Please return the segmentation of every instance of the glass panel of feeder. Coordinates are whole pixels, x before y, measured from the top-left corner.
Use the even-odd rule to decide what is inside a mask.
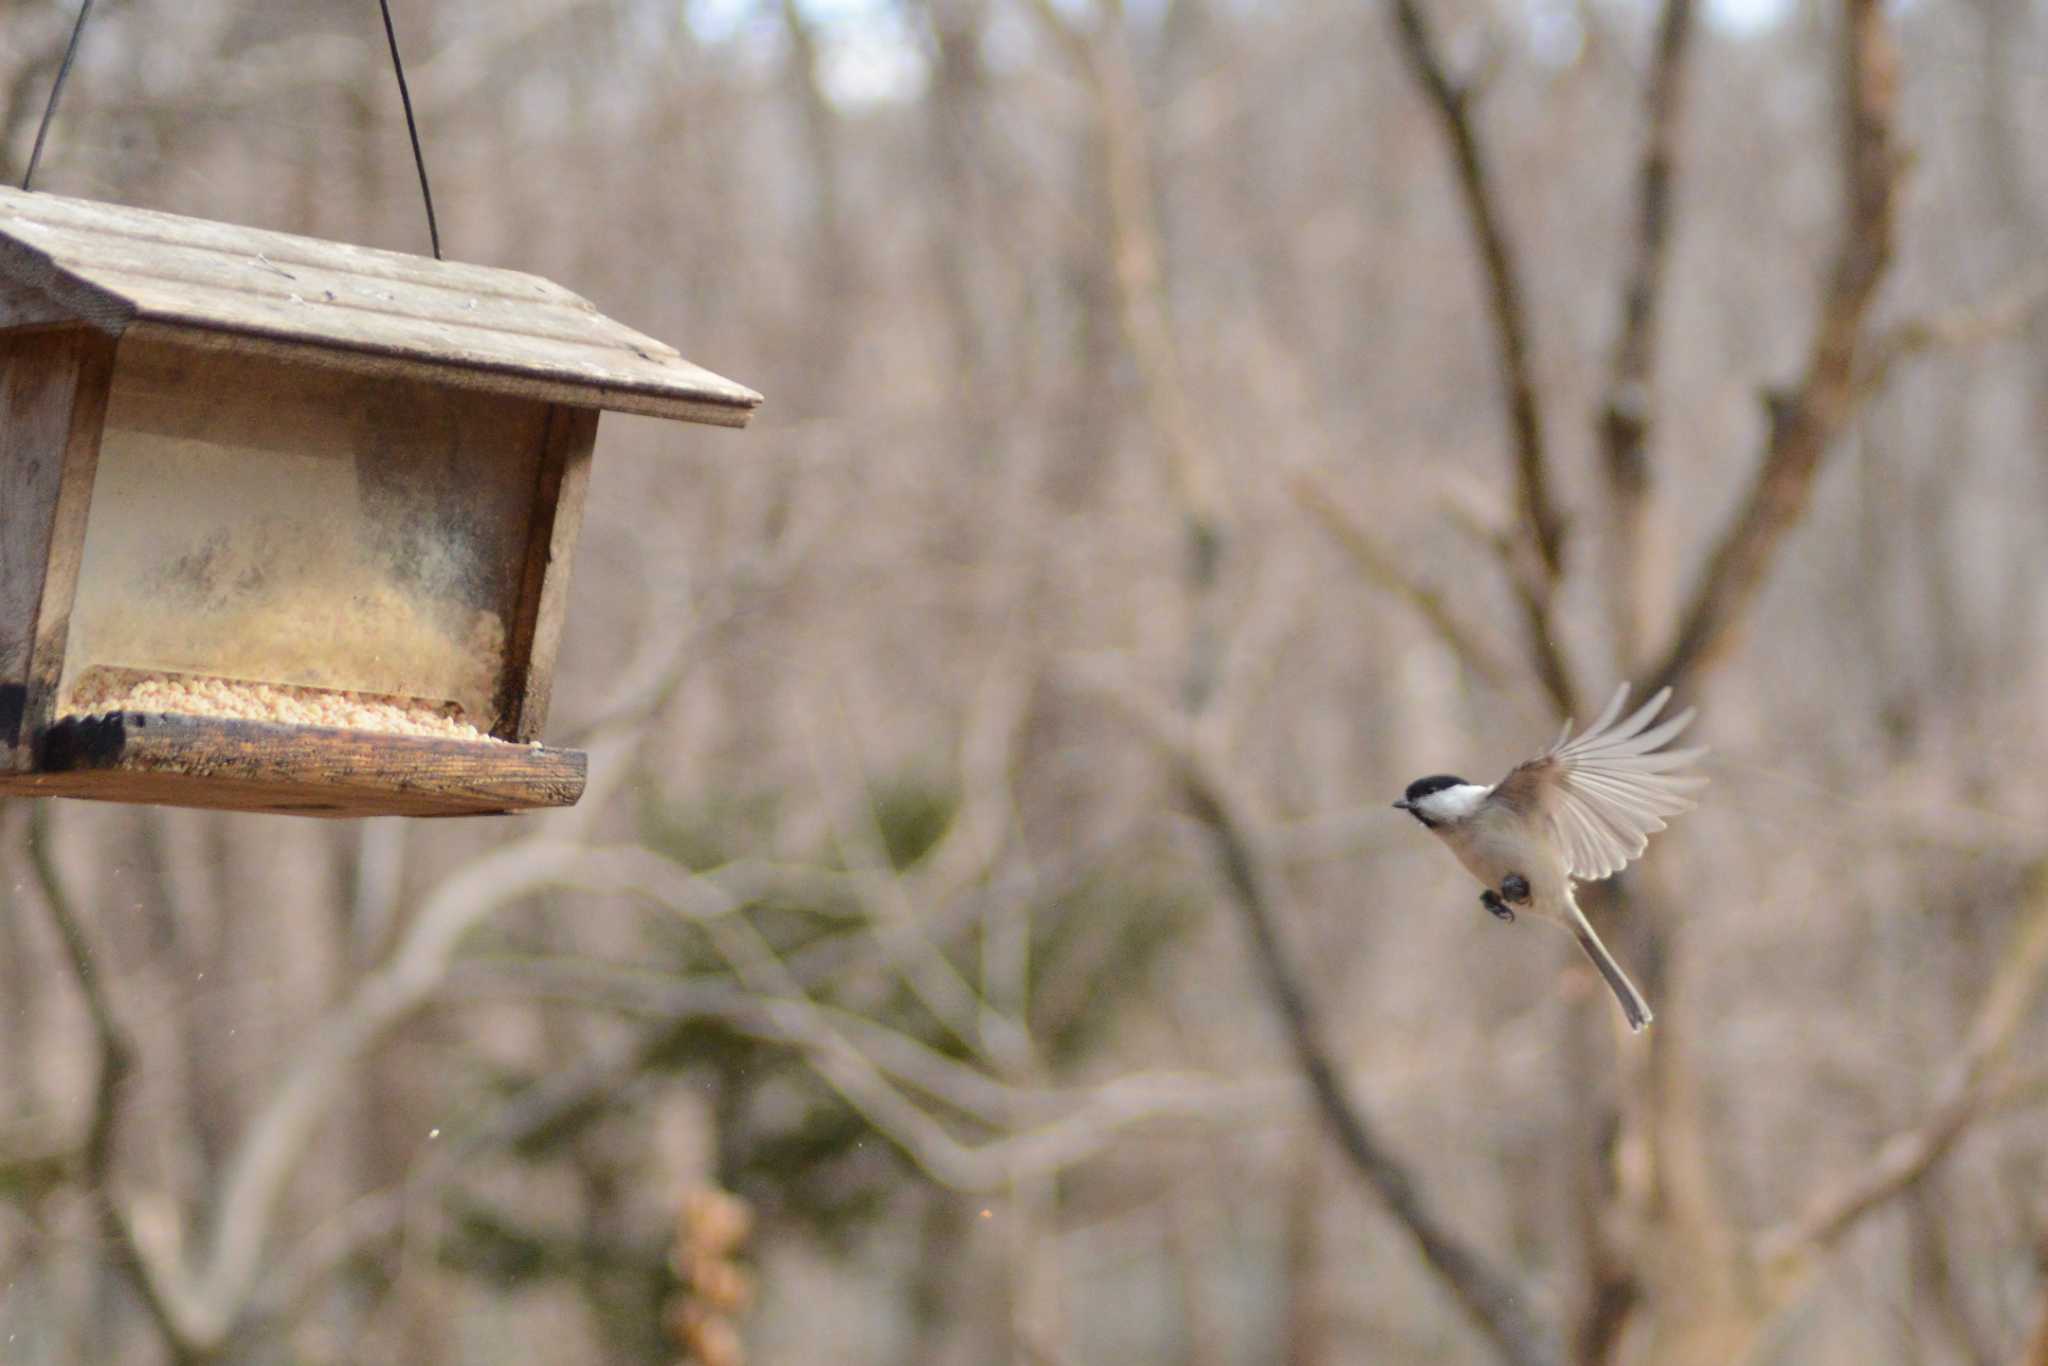
[[[483,730],[491,728],[520,586],[547,415],[545,404],[218,350],[130,340],[121,347],[98,465],[66,658],[61,711],[99,711],[135,674],[259,682],[424,701]]]

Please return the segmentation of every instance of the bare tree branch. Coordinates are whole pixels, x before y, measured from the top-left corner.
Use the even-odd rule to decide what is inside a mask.
[[[1801,383],[1794,393],[1772,397],[1767,446],[1752,486],[1701,573],[1678,629],[1647,687],[1672,686],[1681,691],[1729,648],[1766,580],[1780,543],[1805,515],[1822,462],[1853,409],[1864,321],[1892,259],[1900,163],[1893,136],[1899,61],[1881,0],[1847,0],[1841,37],[1844,108],[1844,221]]]
[[[110,1169],[119,1090],[134,1065],[134,1046],[114,1014],[90,943],[56,865],[50,845],[50,802],[40,801],[33,804],[28,825],[28,853],[46,909],[91,1020],[100,1061],[85,1138],[80,1150],[80,1175],[93,1190],[104,1190]]]
[[[1416,1242],[1427,1263],[1503,1358],[1516,1366],[1547,1366],[1560,1358],[1557,1334],[1528,1311],[1529,1293],[1444,1222],[1411,1169],[1381,1141],[1352,1094],[1330,1051],[1321,1018],[1286,939],[1279,912],[1279,893],[1253,841],[1254,820],[1222,769],[1185,723],[1132,688],[1112,679],[1084,680],[1140,727],[1170,762],[1196,816],[1209,833],[1233,898],[1248,927],[1268,991],[1279,1009],[1298,1063],[1346,1158]]]
[[[806,737],[821,788],[834,794],[833,810],[862,814],[834,820],[835,840],[850,866],[865,875],[878,894],[868,901],[870,931],[889,963],[926,1008],[967,1047],[1012,1069],[1026,1065],[1033,1049],[1024,1025],[994,1009],[928,936],[929,920],[919,909],[953,902],[993,867],[1007,846],[1013,823],[1006,780],[1010,757],[1027,708],[1036,676],[1005,653],[994,662],[972,702],[960,751],[962,803],[941,840],[912,867],[899,873],[890,863],[860,754],[837,753],[830,765],[815,730]],[[858,727],[849,723],[839,730],[843,746],[857,745]]]
[[[712,1018],[751,1036],[805,1052],[838,1049],[829,1037],[836,1029],[894,1079],[979,1118],[1004,1136],[976,1145],[956,1139],[891,1085],[876,1112],[889,1119],[916,1116],[902,1129],[881,1128],[936,1179],[974,1193],[1001,1191],[1022,1174],[1053,1174],[1096,1156],[1134,1126],[1177,1119],[1238,1124],[1292,1115],[1308,1098],[1293,1078],[1237,1078],[1171,1071],[1132,1073],[1077,1091],[1014,1088],[869,1020],[798,997],[767,998],[739,987],[723,975],[711,981],[668,979],[569,961],[540,961],[510,971],[478,965],[459,973],[454,995],[498,996],[509,986],[527,1000],[559,996],[567,1004],[658,1015],[661,1019],[636,1040],[592,1054],[567,1070],[534,1081],[473,1132],[452,1134],[397,1185],[365,1196],[335,1221],[311,1234],[285,1256],[251,1301],[250,1316],[270,1324],[289,1320],[328,1279],[334,1267],[399,1234],[404,1203],[432,1192],[481,1156],[515,1146],[581,1112],[611,1102],[672,1047],[676,1030]],[[862,1078],[863,1099],[875,1102],[877,1078]]]
[[[2036,867],[2028,905],[1982,1001],[1961,1050],[1944,1073],[1928,1116],[1919,1124],[1884,1141],[1865,1165],[1823,1188],[1800,1214],[1759,1234],[1754,1241],[1755,1259],[1778,1281],[1794,1279],[1807,1261],[1835,1245],[1858,1221],[1921,1179],[1957,1142],[1986,1107],[1992,1078],[2048,980],[2048,869]]]
[[[673,1044],[672,1029],[657,1029],[641,1037],[591,1054],[565,1069],[549,1073],[522,1089],[475,1129],[451,1134],[393,1185],[365,1194],[278,1256],[249,1304],[245,1332],[254,1333],[289,1322],[328,1284],[335,1268],[397,1236],[404,1229],[406,1204],[439,1188],[442,1183],[485,1154],[516,1148],[580,1113],[617,1098]]]
[[[1408,575],[1391,551],[1381,545],[1370,530],[1340,502],[1327,480],[1314,471],[1300,468],[1290,474],[1289,488],[1297,504],[1317,520],[1371,582],[1411,606],[1458,659],[1492,686],[1505,688],[1513,682],[1515,670],[1475,633],[1458,620],[1442,595]]]
[[[299,1049],[242,1134],[223,1174],[210,1247],[200,1265],[189,1264],[172,1237],[144,1237],[146,1225],[136,1223],[137,1250],[179,1339],[199,1352],[218,1350],[233,1331],[262,1272],[276,1209],[309,1144],[359,1058],[389,1031],[424,1005],[442,981],[461,943],[487,916],[520,897],[565,885],[604,894],[682,900],[716,915],[720,903],[701,901],[701,888],[686,870],[642,848],[592,848],[544,833],[486,853],[443,882],[426,900],[385,963],[361,981],[346,1001],[322,1021]]]
[[[850,1010],[798,996],[810,1013],[815,1028],[799,1036],[773,1015],[764,999],[734,986],[723,973],[710,982],[668,978],[573,961],[542,961],[493,972],[524,990],[536,987],[567,1002],[662,1016],[671,1021],[713,1018],[738,1032],[769,1042],[805,1045],[827,1028],[837,1031],[888,1077],[991,1129],[1001,1129],[1021,1113],[1056,1114],[1061,1106],[1000,1080],[982,1067],[951,1057],[919,1039]],[[805,989],[793,972],[787,980],[799,994]]]
[[[2048,262],[2036,262],[2009,279],[1977,304],[1908,319],[1891,326],[1869,343],[1867,360],[1859,369],[1857,391],[1859,399],[1866,399],[1885,389],[1896,367],[1934,351],[1976,348],[2000,341],[2026,328],[2048,303]]]
[[[89,940],[50,848],[50,801],[33,802],[28,825],[28,852],[44,905],[63,948],[65,960],[87,1008],[99,1057],[97,1074],[85,1137],[78,1153],[77,1174],[97,1208],[101,1226],[118,1251],[118,1261],[134,1281],[173,1359],[182,1362],[191,1355],[191,1344],[182,1332],[173,1308],[143,1260],[127,1223],[121,1218],[112,1186],[113,1143],[121,1091],[135,1064],[135,1047],[114,1011]]]
[[[1654,415],[1659,323],[1671,235],[1679,137],[1683,126],[1684,92],[1693,25],[1693,0],[1664,0],[1645,96],[1646,136],[1637,185],[1636,221],[1632,257],[1623,283],[1621,323],[1599,421],[1604,473],[1608,484],[1616,650],[1624,675],[1633,671],[1645,631],[1644,526],[1652,477],[1648,448]]]
[[[976,1145],[964,1142],[886,1078],[883,1068],[847,1035],[847,1015],[827,1012],[810,999],[770,945],[741,917],[706,926],[749,992],[760,1013],[747,1028],[801,1049],[813,1070],[859,1115],[894,1143],[931,1178],[954,1189],[981,1193],[1007,1189],[1022,1177],[1056,1172],[1098,1152],[1120,1131],[1138,1123],[1174,1116],[1200,1116],[1214,1107],[1209,1087],[1190,1087],[1185,1077],[1134,1076],[1097,1087],[1080,1106],[1056,1119]],[[885,1050],[891,1065],[913,1069],[921,1078],[959,1094],[957,1073],[938,1081],[928,1049],[901,1036]],[[885,1027],[863,1022],[860,1029],[875,1043]]]
[[[1534,558],[1511,576],[1525,619],[1531,657],[1547,695],[1559,715],[1575,714],[1575,689],[1554,618],[1555,591],[1563,570],[1564,520],[1554,501],[1533,360],[1533,348],[1519,273],[1471,115],[1471,90],[1451,76],[1416,0],[1394,0],[1393,11],[1401,49],[1448,141],[1459,188],[1481,257],[1514,454],[1520,513]]]
[[[766,1042],[801,1046],[819,1037],[818,1030],[835,1029],[892,1081],[932,1099],[995,1132],[1018,1132],[1067,1120],[1108,1096],[1150,1096],[1162,1115],[1237,1115],[1251,1111],[1288,1111],[1311,1101],[1305,1084],[1289,1074],[1236,1076],[1180,1070],[1146,1070],[1088,1086],[1014,1084],[945,1054],[910,1035],[811,995],[793,961],[783,960],[796,995],[779,998],[798,1001],[811,1019],[801,1031],[769,1009],[771,998],[733,984],[727,975],[675,978],[576,960],[547,958],[508,964],[479,959],[452,975],[446,999],[458,1001],[519,998],[654,1017],[663,1031],[706,1018]],[[1402,1093],[1427,1089],[1430,1069],[1420,1066],[1391,1079]]]

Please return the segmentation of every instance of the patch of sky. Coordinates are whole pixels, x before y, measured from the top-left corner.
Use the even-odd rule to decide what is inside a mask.
[[[911,101],[922,95],[930,74],[925,41],[912,14],[896,0],[798,0],[797,8],[817,44],[820,86],[828,99],[845,109]],[[782,53],[786,36],[781,5],[760,0],[690,0],[683,13],[699,40],[709,45],[736,45],[750,58]]]

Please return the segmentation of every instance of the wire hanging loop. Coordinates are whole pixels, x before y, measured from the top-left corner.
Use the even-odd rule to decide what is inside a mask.
[[[421,188],[433,254],[436,260],[443,260],[432,197],[411,99],[404,72],[388,0],[378,0]]]
[[[48,131],[78,49],[87,18],[95,0],[82,0],[77,18],[59,65],[37,132],[21,185],[23,191],[31,191],[33,179],[43,152]]]

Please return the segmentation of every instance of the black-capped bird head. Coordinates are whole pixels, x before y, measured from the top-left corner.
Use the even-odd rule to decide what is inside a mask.
[[[1409,784],[1403,798],[1392,804],[1395,808],[1407,811],[1426,827],[1432,828],[1470,813],[1474,801],[1486,790],[1456,775],[1438,774],[1420,778]]]

